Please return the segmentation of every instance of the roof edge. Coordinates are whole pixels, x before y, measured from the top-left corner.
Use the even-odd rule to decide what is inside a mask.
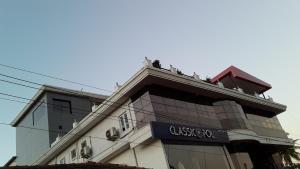
[[[13,156],[2,166],[5,167],[9,167],[10,164],[16,160],[17,156]]]
[[[253,83],[257,85],[259,85],[266,88],[268,90],[272,88],[271,84],[268,83],[246,72],[232,65],[231,66],[227,68],[217,75],[210,80],[212,81],[210,82],[215,83],[221,80],[226,76],[231,74],[234,77],[239,78],[246,81]]]
[[[10,124],[14,127],[16,127],[20,121],[28,112],[30,108],[36,104],[43,95],[46,92],[50,92],[57,93],[66,94],[74,96],[86,97],[91,98],[102,100],[104,100],[109,97],[105,95],[102,95],[93,93],[80,91],[76,90],[59,87],[50,85],[44,85],[46,84],[42,85],[34,95],[27,104],[19,113],[13,120]]]

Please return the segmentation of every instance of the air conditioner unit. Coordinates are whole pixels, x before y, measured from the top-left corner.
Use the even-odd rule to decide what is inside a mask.
[[[86,159],[91,157],[92,155],[92,149],[88,146],[84,146],[86,147],[82,147],[80,153],[82,158],[86,158]]]
[[[119,134],[118,130],[114,127],[110,128],[110,129],[106,131],[106,137],[108,140],[112,141],[116,140],[119,136]]]

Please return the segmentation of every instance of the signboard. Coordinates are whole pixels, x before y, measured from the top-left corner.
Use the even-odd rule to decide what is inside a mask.
[[[158,122],[153,122],[155,121],[151,122],[151,128],[153,137],[158,138],[165,140],[184,141],[190,141],[205,142],[224,143],[228,143],[229,141],[228,136],[226,131],[221,129],[212,129],[199,127],[183,125],[179,124],[173,124]]]

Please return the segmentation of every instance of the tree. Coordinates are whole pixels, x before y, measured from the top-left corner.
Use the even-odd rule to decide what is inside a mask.
[[[295,146],[295,145],[298,140],[298,139],[294,140],[293,141],[293,146],[289,147],[290,148],[285,149],[280,152],[279,153],[285,163],[285,165],[292,166],[294,166],[294,162],[293,164],[292,159],[294,159],[298,161],[300,161],[300,153],[296,151],[296,149],[300,149],[300,146]]]
[[[152,64],[154,66],[152,67],[161,68],[161,65],[159,60],[154,60]]]

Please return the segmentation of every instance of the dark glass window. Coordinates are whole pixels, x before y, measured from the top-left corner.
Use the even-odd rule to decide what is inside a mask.
[[[128,120],[127,113],[124,114],[125,125],[127,129],[129,128],[129,124]]]
[[[229,163],[226,157],[224,150],[223,150],[222,146],[218,146],[186,145],[178,145],[164,144],[165,152],[166,152],[170,168],[171,169],[230,169]]]
[[[32,111],[32,123],[34,127],[38,121],[39,123],[40,119],[42,119],[44,116],[46,111],[45,106],[44,100],[42,100],[40,104]]]
[[[60,158],[60,164],[65,164],[65,158],[64,156],[61,160]]]
[[[71,152],[71,159],[74,160],[77,156],[76,149],[73,149]]]
[[[87,146],[87,142],[85,141],[84,140],[81,144],[82,149],[83,148]]]
[[[119,116],[119,120],[121,129],[123,132],[129,129],[129,122],[127,112],[125,112]]]
[[[53,108],[54,112],[59,113],[68,113],[72,114],[71,102],[67,100],[57,99],[53,99]]]

